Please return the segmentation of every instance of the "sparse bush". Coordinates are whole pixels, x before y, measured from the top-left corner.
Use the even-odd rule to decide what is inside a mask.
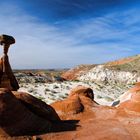
[[[56,91],[52,90],[50,91],[53,93],[58,93]]]
[[[35,95],[38,94],[36,91],[32,93]]]
[[[38,85],[35,85],[35,87],[38,87]]]
[[[137,70],[133,70],[132,73],[138,73],[138,71]]]
[[[45,91],[49,91],[51,90],[46,88]]]
[[[97,95],[98,100],[99,99],[104,98],[100,95]]]
[[[106,96],[104,97],[106,101],[111,102],[115,100],[110,97]]]
[[[24,87],[24,85],[22,84],[20,84],[20,87]]]
[[[63,99],[67,98],[63,95],[58,96]]]
[[[66,93],[64,94],[67,96],[70,94]]]
[[[45,101],[45,98],[41,96],[37,97],[37,98],[43,101],[44,99]]]
[[[52,97],[48,98],[51,100],[55,100],[56,99]]]
[[[54,89],[58,88],[60,88],[56,85],[53,86]]]
[[[48,94],[51,96],[55,96],[55,94],[51,93]]]
[[[74,82],[81,82],[77,79],[76,79],[74,80],[72,81]]]
[[[28,92],[32,93],[34,90],[35,89],[32,88],[28,89]]]
[[[66,89],[69,90],[71,88],[68,86],[66,86]]]

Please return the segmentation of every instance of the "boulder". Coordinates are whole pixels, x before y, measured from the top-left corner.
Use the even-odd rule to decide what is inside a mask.
[[[92,100],[94,100],[94,94],[92,89],[84,86],[76,86],[78,87],[74,88],[70,91],[69,98],[75,95],[80,96],[84,96],[90,98]]]
[[[59,117],[53,108],[49,105],[48,105],[44,102],[39,99],[38,99],[31,95],[27,93],[23,92],[18,92],[14,91],[12,92],[21,103],[33,113],[42,118],[46,119],[50,121],[60,121],[60,118]]]
[[[9,136],[20,136],[36,134],[53,131],[52,129],[54,128],[53,123],[56,121],[60,120],[59,118],[53,109],[48,105],[45,106],[45,105],[34,98],[25,94],[25,96],[21,94],[18,97],[17,94],[19,93],[15,93],[16,95],[16,97],[10,90],[6,89],[1,89],[0,92],[0,135]],[[43,106],[43,110],[39,111],[39,107],[41,110],[41,106]],[[33,103],[40,103],[37,105],[33,105]],[[24,97],[23,98],[23,99],[20,98]]]
[[[64,115],[73,114],[77,114],[83,111],[84,109],[84,107],[82,103],[81,102],[80,98],[77,96],[78,97],[70,98],[69,100],[69,98],[62,101],[58,101],[54,103],[51,104],[51,105],[56,111],[59,115]]]
[[[59,115],[60,115],[77,114],[85,111],[90,109],[94,106],[98,104],[94,101],[94,95],[92,89],[91,89],[87,87],[81,86],[79,86],[75,88],[71,90],[71,91],[68,98],[62,101],[58,101],[54,103],[51,104],[51,105],[56,111]]]

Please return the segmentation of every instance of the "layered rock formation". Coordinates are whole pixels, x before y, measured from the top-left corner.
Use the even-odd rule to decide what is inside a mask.
[[[78,66],[74,68],[73,68],[66,72],[62,75],[65,79],[70,80],[74,80],[87,81],[96,82],[113,83],[113,84],[118,83],[122,84],[123,83],[132,84],[137,82],[140,81],[140,70],[139,72],[140,66],[139,64],[140,60],[140,55],[138,55],[136,56],[130,57],[103,64],[99,65],[84,65]]]
[[[112,69],[107,68],[103,65],[98,65],[100,66],[97,66],[92,69],[86,73],[82,75],[81,74],[78,78],[78,80],[85,81],[99,82],[110,83],[110,84],[121,83],[132,84],[137,82],[140,81],[140,77],[135,73],[128,72],[122,71],[110,70]]]
[[[94,65],[80,65],[76,67],[69,70],[68,71],[63,73],[62,76],[64,79],[69,80],[78,80],[76,79],[80,76],[78,75],[81,75],[88,71],[92,68],[96,66]]]

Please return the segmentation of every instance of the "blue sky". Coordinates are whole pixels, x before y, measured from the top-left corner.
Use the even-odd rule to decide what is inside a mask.
[[[1,34],[6,34],[13,35],[16,39],[16,44],[12,45],[9,52],[10,60],[13,68],[34,68],[32,69],[41,68],[64,68],[71,67],[75,66],[79,64],[89,64],[102,63],[108,61],[115,60],[124,57],[140,54],[140,0],[13,0],[0,0],[0,28]]]

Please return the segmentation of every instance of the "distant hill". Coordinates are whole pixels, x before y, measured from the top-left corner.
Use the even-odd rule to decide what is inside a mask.
[[[137,56],[134,56],[126,58],[111,62],[106,63],[105,65],[108,69],[119,70],[119,71],[134,72],[140,74],[140,55],[135,55]]]
[[[31,70],[27,70],[23,69],[25,70],[14,70],[14,74],[19,83],[38,83],[36,82],[45,83],[58,81],[62,81],[65,79],[61,78],[61,74],[65,72],[67,70],[65,69],[45,69],[47,70],[43,69],[42,70],[40,69],[41,70],[35,69]]]
[[[61,76],[62,77],[67,80],[76,80],[79,75],[89,71],[91,69],[96,66],[95,64],[91,65],[86,65],[82,64],[84,65],[79,65],[63,73]]]
[[[71,69],[62,74],[62,77],[68,80],[73,80],[88,81],[97,82],[95,81],[101,82],[99,81],[106,82],[112,83],[110,82],[117,83],[126,83],[130,84],[140,81],[140,55],[136,55],[136,56],[129,57],[106,63],[97,65],[81,65]]]

